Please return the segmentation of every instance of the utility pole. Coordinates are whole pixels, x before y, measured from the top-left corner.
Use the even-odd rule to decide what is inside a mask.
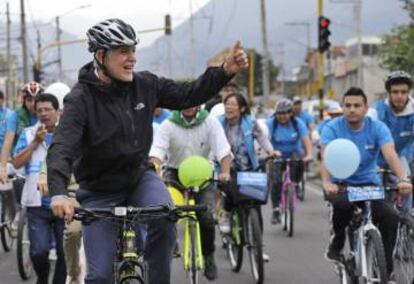
[[[63,81],[63,74],[62,59],[62,55],[61,46],[62,45],[58,44],[57,48],[58,58],[58,67],[59,81]],[[60,17],[58,16],[55,17],[56,31],[56,41],[59,43],[61,42],[61,36],[60,21]]]
[[[24,0],[20,0],[21,14],[21,35],[22,47],[23,67],[23,79],[25,83],[29,81],[29,75],[28,60],[27,47],[26,26],[25,11]]]
[[[323,119],[324,105],[324,56],[323,51],[319,50],[319,64],[318,68],[319,78],[318,80],[319,84],[319,108],[320,112],[319,115],[321,120]],[[322,18],[323,12],[323,0],[317,0],[318,2],[318,19]]]
[[[364,66],[363,57],[362,36],[362,2],[359,0],[355,2],[354,9],[354,16],[356,25],[358,53],[358,86],[362,89],[364,89],[364,79],[363,72]]]
[[[194,28],[194,21],[192,5],[192,0],[189,0],[190,16],[190,35],[191,53],[191,75],[193,79],[195,75],[195,47]]]
[[[8,101],[11,96],[11,67],[12,63],[11,56],[11,22],[10,15],[9,4],[7,1],[6,8],[6,14],[7,20],[6,20],[7,40],[7,49],[6,53],[7,61],[7,72],[6,91],[6,102]]]
[[[262,87],[263,91],[264,101],[267,102],[269,101],[270,92],[269,69],[269,55],[267,38],[266,19],[266,13],[265,0],[261,0],[261,22],[262,44],[262,78]]]

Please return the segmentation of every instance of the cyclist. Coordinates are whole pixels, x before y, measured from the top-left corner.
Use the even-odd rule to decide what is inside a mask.
[[[201,104],[206,101],[233,77],[235,73],[247,67],[247,58],[238,41],[222,66],[207,69],[205,73],[192,83],[178,83],[147,72],[134,72],[135,60],[135,47],[138,42],[134,29],[130,25],[119,19],[109,19],[95,25],[87,31],[89,49],[94,55],[94,60],[83,67],[79,73],[79,80],[65,99],[65,108],[47,157],[49,191],[53,197],[51,207],[55,214],[69,221],[73,218],[74,206],[68,198],[66,189],[73,164],[78,185],[77,198],[83,207],[107,207],[113,204],[124,204],[134,206],[147,206],[172,202],[165,185],[155,172],[148,159],[152,138],[152,120],[155,107],[162,107],[172,109],[184,109]],[[116,247],[117,227],[103,220],[99,220],[82,228],[88,270],[85,283],[111,283],[113,257]],[[170,264],[176,236],[174,224],[165,217],[148,221],[148,235],[146,240],[145,259],[148,263],[150,283],[170,283]]]
[[[153,119],[153,123],[161,124],[164,120],[168,119],[168,118],[170,115],[170,111],[167,110],[162,108],[155,108],[154,113]]]
[[[223,103],[225,98],[229,95],[238,91],[239,90],[239,86],[235,83],[231,81],[232,82],[229,82],[222,88],[217,96],[205,104],[205,109],[209,111],[210,114],[216,117],[218,117],[222,115],[224,115],[224,105]]]
[[[78,221],[74,221],[65,225],[63,240],[63,247],[69,281],[69,284],[76,284],[80,283],[79,277],[81,272],[80,257],[79,252],[81,245],[81,223]],[[63,114],[63,101],[65,96],[70,92],[70,88],[64,83],[57,82],[50,85],[46,88],[45,92],[53,95],[59,100],[59,113]],[[38,187],[43,196],[48,196],[49,194],[47,182],[47,171],[46,162],[43,162],[38,181]],[[72,175],[68,188],[70,192],[74,192],[77,190],[78,186]],[[75,199],[72,199],[75,205],[79,206]]]
[[[293,105],[292,109],[294,116],[301,119],[305,124],[308,130],[309,134],[312,134],[315,129],[315,124],[313,116],[307,111],[303,110],[302,105],[302,98],[296,95],[293,99]]]
[[[407,73],[403,71],[394,71],[388,75],[385,84],[385,88],[388,94],[387,98],[375,103],[373,115],[378,119],[386,124],[390,130],[395,144],[396,151],[403,163],[406,174],[408,177],[410,174],[410,169],[409,165],[411,161],[411,147],[414,142],[414,100],[410,95],[413,84],[412,77]],[[378,160],[378,165],[382,168],[389,168],[383,156],[381,154]],[[408,202],[405,206],[409,211],[412,207],[412,198],[405,198],[406,202]]]
[[[268,155],[279,155],[280,153],[274,153],[273,148],[271,144],[258,124],[250,114],[250,109],[246,100],[240,93],[233,93],[224,98],[225,115],[218,117],[224,129],[227,138],[230,144],[234,159],[232,163],[232,173],[233,175],[232,182],[236,183],[236,173],[242,171],[254,171],[258,170],[259,166],[258,160],[254,148],[255,139]],[[224,200],[224,211],[219,222],[219,228],[222,233],[230,233],[230,213],[234,206],[234,201],[231,194],[227,194]]]
[[[339,103],[337,102],[331,102],[328,107],[327,110],[327,117],[326,117],[318,124],[317,129],[318,133],[321,134],[323,129],[325,125],[335,118],[343,115],[343,110]]]
[[[49,259],[49,251],[51,247],[51,237],[53,234],[56,244],[56,248],[57,258],[53,280],[57,284],[66,282],[66,268],[63,249],[62,245],[63,241],[64,220],[54,217],[50,208],[50,197],[46,196],[42,197],[40,192],[37,187],[38,178],[40,173],[41,164],[45,159],[48,148],[52,141],[59,114],[59,107],[57,98],[50,94],[41,94],[36,96],[34,107],[40,121],[33,126],[24,129],[20,136],[15,149],[15,155],[13,161],[15,168],[24,167],[26,180],[24,186],[21,200],[21,204],[27,208],[27,212],[30,246],[30,255],[34,269],[38,278],[37,283],[48,283],[50,266]]]
[[[266,122],[270,135],[270,140],[274,149],[280,152],[283,159],[294,158],[292,159],[303,158],[304,163],[312,160],[312,145],[309,137],[309,133],[303,121],[296,117],[293,113],[293,105],[291,100],[287,99],[282,99],[277,103],[274,115],[266,120]],[[271,223],[274,224],[280,223],[280,210],[279,206],[280,202],[282,185],[282,177],[285,166],[283,165],[271,163],[268,169],[270,171],[269,175],[270,179],[272,207],[273,209],[271,219]],[[292,180],[299,183],[303,175],[304,167],[302,162],[292,163],[291,174]]]
[[[331,141],[338,138],[348,139],[355,143],[361,153],[361,161],[356,173],[345,179],[339,179],[330,176],[322,162],[321,173],[324,189],[333,207],[332,221],[333,231],[328,249],[325,255],[328,260],[336,261],[340,258],[340,254],[345,242],[345,230],[352,216],[353,206],[344,195],[338,195],[338,184],[344,184],[357,186],[370,185],[380,185],[380,180],[377,171],[377,161],[380,151],[390,167],[398,178],[398,189],[403,194],[411,193],[412,187],[410,182],[406,177],[402,165],[395,151],[391,133],[384,123],[365,116],[368,109],[366,94],[359,88],[350,88],[343,97],[344,116],[335,119],[328,123],[323,130],[321,138],[322,152],[322,161],[324,148]],[[391,206],[388,205],[386,200],[372,201],[373,222],[377,224],[382,236],[386,256],[388,273],[392,273],[392,252],[396,237],[398,219]]]
[[[193,107],[180,111],[173,111],[170,119],[161,124],[154,139],[152,147],[149,155],[157,165],[161,166],[163,160],[167,157],[166,170],[162,173],[165,178],[178,181],[178,168],[182,161],[189,156],[196,155],[202,156],[207,159],[211,150],[215,159],[220,162],[221,170],[219,177],[220,181],[225,181],[229,180],[230,176],[231,150],[223,130],[219,122],[213,116],[209,116],[208,112],[197,107]],[[213,184],[195,195],[196,203],[209,205],[210,210],[199,215],[202,242],[202,251],[205,258],[205,275],[208,280],[213,280],[217,278],[217,269],[214,258],[215,224],[213,213],[215,202],[215,194]]]

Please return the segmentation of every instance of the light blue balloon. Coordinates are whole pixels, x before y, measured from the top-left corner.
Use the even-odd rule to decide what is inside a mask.
[[[351,141],[346,139],[335,139],[328,144],[325,149],[324,154],[324,164],[329,173],[334,177],[340,179],[344,179],[349,177],[355,173],[359,166],[361,158],[359,150],[355,144]]]

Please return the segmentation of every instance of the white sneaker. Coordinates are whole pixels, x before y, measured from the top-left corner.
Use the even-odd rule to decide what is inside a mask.
[[[57,255],[56,250],[57,249],[54,248],[50,249],[49,254],[49,260],[52,261],[56,261],[57,259]]]
[[[221,233],[226,234],[230,233],[231,228],[230,221],[230,212],[224,211],[219,221],[219,228]]]
[[[266,263],[270,261],[270,259],[269,255],[263,252],[262,257],[264,262]]]

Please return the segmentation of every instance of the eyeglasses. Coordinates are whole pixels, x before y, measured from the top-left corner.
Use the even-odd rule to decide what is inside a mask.
[[[278,116],[289,115],[293,112],[291,111],[285,111],[283,112],[277,112],[276,115]]]

